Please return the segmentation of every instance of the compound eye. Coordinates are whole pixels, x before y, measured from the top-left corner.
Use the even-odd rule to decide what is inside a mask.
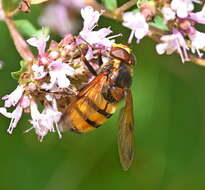
[[[118,47],[112,47],[110,53],[110,55],[114,57],[115,58],[119,59],[128,63],[130,59],[130,55],[125,49]]]

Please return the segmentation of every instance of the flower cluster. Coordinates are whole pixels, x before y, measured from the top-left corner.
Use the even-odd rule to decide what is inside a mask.
[[[131,29],[130,38],[129,36],[128,43],[132,42],[133,38],[136,38],[137,43],[147,35],[154,38],[158,40],[159,44],[156,45],[156,50],[158,54],[171,54],[174,52],[178,52],[181,58],[182,62],[189,61],[189,54],[195,54],[200,58],[202,58],[205,45],[205,33],[201,32],[196,29],[196,24],[205,24],[205,6],[202,7],[200,12],[195,10],[195,4],[202,5],[202,0],[137,0],[136,2],[137,8],[126,12],[122,12],[122,25],[127,28]],[[71,0],[67,1],[62,0],[58,0],[46,7],[45,14],[40,19],[41,23],[49,26],[63,35],[68,31],[70,31],[70,28],[75,29],[76,27],[72,24],[72,20],[68,20],[69,16],[66,15],[69,14],[74,10],[77,12],[80,12],[80,7],[83,7],[84,5],[82,0],[75,1]],[[84,28],[84,35],[82,31],[81,36],[86,35],[83,37],[88,37],[86,31],[89,29]],[[53,13],[57,11],[59,15],[53,19],[47,19],[53,17]],[[152,29],[155,28],[159,31],[161,30],[160,34]],[[82,13],[83,18],[90,16]],[[109,34],[109,29],[105,29],[107,30],[102,33],[106,32]],[[94,35],[92,40],[95,41],[95,37],[94,33],[91,35]],[[64,8],[64,11],[60,10]],[[60,21],[56,21],[57,18]],[[76,21],[73,23],[77,23]]]
[[[22,67],[20,71],[13,73],[19,75],[19,84],[15,90],[11,94],[7,95],[2,98],[5,102],[3,107],[0,108],[0,113],[5,116],[12,119],[7,132],[11,134],[21,117],[23,112],[30,113],[31,117],[30,122],[33,126],[25,131],[27,132],[34,129],[41,141],[48,132],[53,132],[57,131],[60,138],[61,136],[58,124],[65,109],[73,97],[75,97],[78,91],[93,78],[93,75],[87,67],[85,63],[85,60],[97,71],[100,65],[109,61],[109,51],[114,41],[111,37],[107,37],[112,31],[108,28],[102,28],[98,30],[94,30],[100,17],[101,13],[95,11],[90,7],[86,7],[80,11],[84,21],[84,26],[78,37],[68,34],[58,43],[52,40],[48,48],[46,48],[49,37],[43,29],[40,35],[28,39],[27,41],[30,45],[36,47],[38,51],[38,55],[31,61],[22,61],[21,64]],[[8,112],[7,109],[13,106],[16,108],[12,112]]]
[[[202,51],[205,46],[205,33],[198,31],[195,26],[197,24],[205,24],[205,4],[200,12],[194,12],[194,8],[195,3],[202,4],[201,0],[166,0],[154,1],[142,0],[138,2],[138,9],[133,11],[123,13],[123,26],[124,26],[132,30],[129,40],[130,43],[135,35],[138,44],[142,38],[147,35],[152,35],[154,30],[149,26],[156,26],[161,29],[164,35],[158,36],[160,43],[156,45],[156,49],[159,54],[171,54],[176,51],[181,55],[182,62],[189,61],[189,51],[194,54],[196,53],[198,57],[202,57],[203,55]],[[157,23],[152,23],[154,19]]]

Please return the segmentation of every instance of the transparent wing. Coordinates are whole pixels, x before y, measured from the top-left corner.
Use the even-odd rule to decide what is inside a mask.
[[[128,90],[126,94],[125,101],[125,107],[121,110],[119,122],[118,137],[118,148],[120,160],[123,170],[128,170],[132,163],[134,155],[134,149],[133,151],[134,143],[134,124],[133,109],[133,105],[132,94],[130,90]]]

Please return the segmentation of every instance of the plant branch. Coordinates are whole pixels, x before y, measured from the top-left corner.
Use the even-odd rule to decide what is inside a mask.
[[[131,0],[124,4],[120,7],[118,8],[114,11],[110,11],[106,9],[100,4],[95,0],[84,0],[84,4],[92,6],[95,9],[99,11],[105,10],[105,12],[103,12],[103,15],[109,18],[114,19],[121,22],[122,20],[122,16],[123,12],[130,8],[136,4],[136,2],[135,0]],[[150,32],[148,35],[150,38],[157,42],[161,42],[160,39],[160,37],[167,34],[166,32],[160,29],[153,26],[149,26]],[[201,66],[205,66],[205,59],[199,58],[193,55],[189,55],[189,59],[194,63]]]
[[[100,12],[103,10],[103,12],[104,10],[103,15],[109,18],[113,19],[113,18],[119,21],[123,20],[122,19],[116,18],[112,11],[110,11],[104,8],[101,4],[94,0],[83,0],[85,4],[91,6],[96,10]]]
[[[118,8],[114,11],[113,11],[116,16],[121,19],[123,13],[130,8],[135,5],[136,5],[136,0],[131,0],[127,2],[120,7]]]
[[[190,61],[196,64],[201,66],[205,66],[205,59],[200,58],[193,55],[189,55],[189,57]],[[160,36],[159,35],[149,34],[149,37],[155,41],[158,42],[162,42],[160,40]],[[178,51],[177,53],[179,54]]]
[[[7,12],[6,15],[11,18],[12,17],[16,15],[17,13],[22,12],[27,12],[25,13],[30,12],[30,5],[28,1],[26,0],[22,0],[19,4],[17,8],[14,10],[10,12]]]
[[[136,0],[131,0],[124,4],[120,7],[114,10],[115,11],[110,11],[106,9],[99,3],[95,0],[84,0],[84,2],[86,5],[90,5],[91,6],[96,10],[100,12],[103,10],[104,11],[103,14],[105,16],[112,19],[114,18],[115,20],[122,21],[122,16],[123,12],[124,12],[128,9],[135,5],[136,4]]]
[[[25,60],[29,60],[29,61],[33,59],[34,57],[29,47],[21,35],[16,28],[16,27],[13,21],[10,17],[6,16],[5,17],[5,21],[6,23],[12,38],[14,42],[16,48],[21,57]]]

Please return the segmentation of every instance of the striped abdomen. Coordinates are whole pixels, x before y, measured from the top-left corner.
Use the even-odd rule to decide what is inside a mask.
[[[124,96],[125,89],[129,88],[131,84],[131,79],[130,72],[124,64],[120,63],[122,62],[117,60],[113,62],[114,66],[111,71],[109,69],[99,74],[94,80],[89,83],[87,87],[81,90],[75,100],[69,105],[65,114],[62,120],[63,120],[62,131],[68,130],[68,129],[72,130],[76,132],[83,133],[91,131],[98,127],[106,121],[116,111],[119,102]]]
[[[83,133],[91,131],[97,128],[102,124],[109,118],[111,117],[114,112],[115,112],[118,105],[118,103],[110,103],[106,100],[105,99],[102,94],[98,94],[97,98],[93,100],[92,96],[90,97],[80,98],[72,108],[72,111],[67,116],[69,121],[67,123],[71,124],[70,125],[71,130],[75,131],[76,132]]]

